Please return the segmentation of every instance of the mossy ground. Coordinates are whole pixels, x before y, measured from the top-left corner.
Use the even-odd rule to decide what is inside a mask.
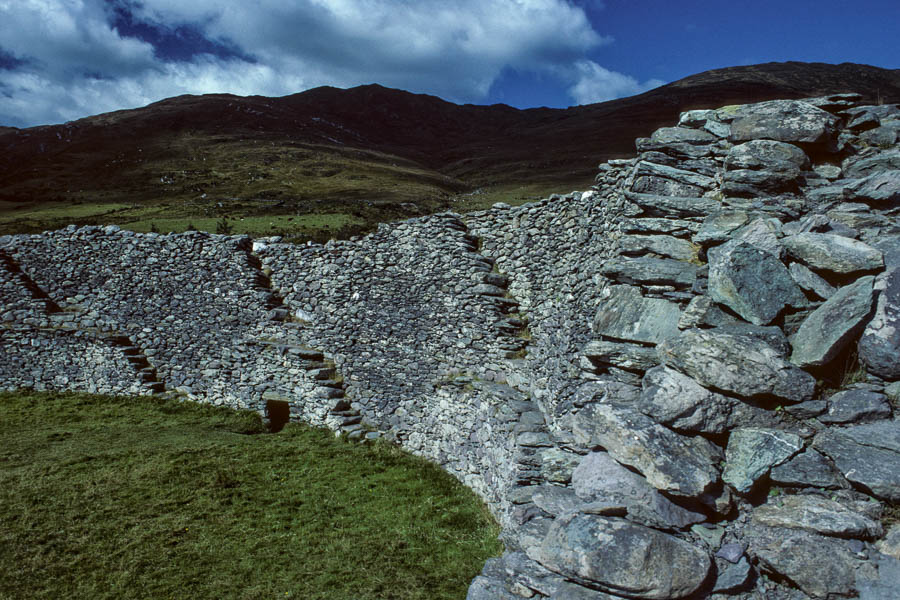
[[[118,153],[106,148],[102,156],[116,155],[114,160],[92,164],[81,154],[62,156],[39,177],[13,174],[0,183],[0,234],[33,233],[74,225],[116,225],[136,231],[183,232],[191,227],[216,233],[216,224],[225,217],[232,223],[232,233],[257,237],[279,235],[296,242],[342,239],[374,230],[377,224],[448,210],[463,212],[482,209],[501,201],[514,205],[539,199],[560,190],[560,182],[480,182],[473,185],[396,155],[352,148],[252,138],[182,133],[154,140],[154,144],[136,150],[126,143]]]
[[[440,469],[388,445],[363,446],[335,438],[331,432],[291,424],[277,434],[263,434],[258,415],[172,401],[65,394],[9,393],[0,396],[0,598],[110,598],[244,598],[364,599],[465,598],[467,586],[489,556],[499,553],[498,528],[476,496]]]

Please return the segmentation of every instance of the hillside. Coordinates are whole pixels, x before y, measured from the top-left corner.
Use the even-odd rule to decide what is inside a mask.
[[[777,98],[796,98],[853,90],[872,103],[900,101],[900,71],[851,64],[771,63],[710,71],[683,79],[638,96],[568,109],[516,109],[506,106],[458,105],[430,96],[369,85],[346,90],[324,87],[281,98],[241,97],[223,94],[175,97],[138,109],[103,114],[60,125],[24,129],[0,128],[0,232],[37,231],[73,223],[116,223],[142,231],[213,227],[223,216],[233,218],[235,230],[253,234],[286,233],[315,238],[344,237],[380,222],[445,209],[464,210],[483,208],[500,199],[515,204],[561,190],[588,187],[598,162],[632,154],[636,136],[674,120],[681,111]]]

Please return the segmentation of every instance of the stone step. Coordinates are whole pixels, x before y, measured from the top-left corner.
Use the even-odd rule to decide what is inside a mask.
[[[323,385],[328,385],[324,382],[327,380],[331,380],[335,375],[335,368],[324,367],[322,368],[316,368],[308,370],[309,375],[315,380],[321,381]]]
[[[343,389],[344,385],[343,381],[339,380],[331,379],[317,379],[317,385],[324,387],[330,388],[334,388]]]
[[[342,388],[330,387],[318,387],[316,390],[316,397],[320,398],[331,399],[340,398],[344,396],[344,391]]]

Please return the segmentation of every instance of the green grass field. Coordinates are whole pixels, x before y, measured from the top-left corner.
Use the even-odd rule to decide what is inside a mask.
[[[367,447],[335,438],[331,432],[291,424],[278,434],[263,434],[258,415],[173,401],[39,393],[0,394],[0,599],[262,598],[345,599],[461,599],[486,558],[501,552],[496,524],[473,493],[435,466],[383,443]]]

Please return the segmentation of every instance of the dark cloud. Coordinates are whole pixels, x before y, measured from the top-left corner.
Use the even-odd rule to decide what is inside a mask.
[[[0,70],[15,70],[27,64],[27,61],[18,58],[9,52],[0,47]],[[2,86],[2,82],[0,82],[0,86]]]
[[[238,59],[253,63],[253,59],[249,54],[242,52],[235,44],[206,38],[200,24],[182,24],[168,25],[140,20],[132,11],[134,5],[115,3],[108,7],[111,27],[123,37],[135,38],[151,45],[157,58],[163,61],[189,61],[199,54],[207,54],[222,59]]]

